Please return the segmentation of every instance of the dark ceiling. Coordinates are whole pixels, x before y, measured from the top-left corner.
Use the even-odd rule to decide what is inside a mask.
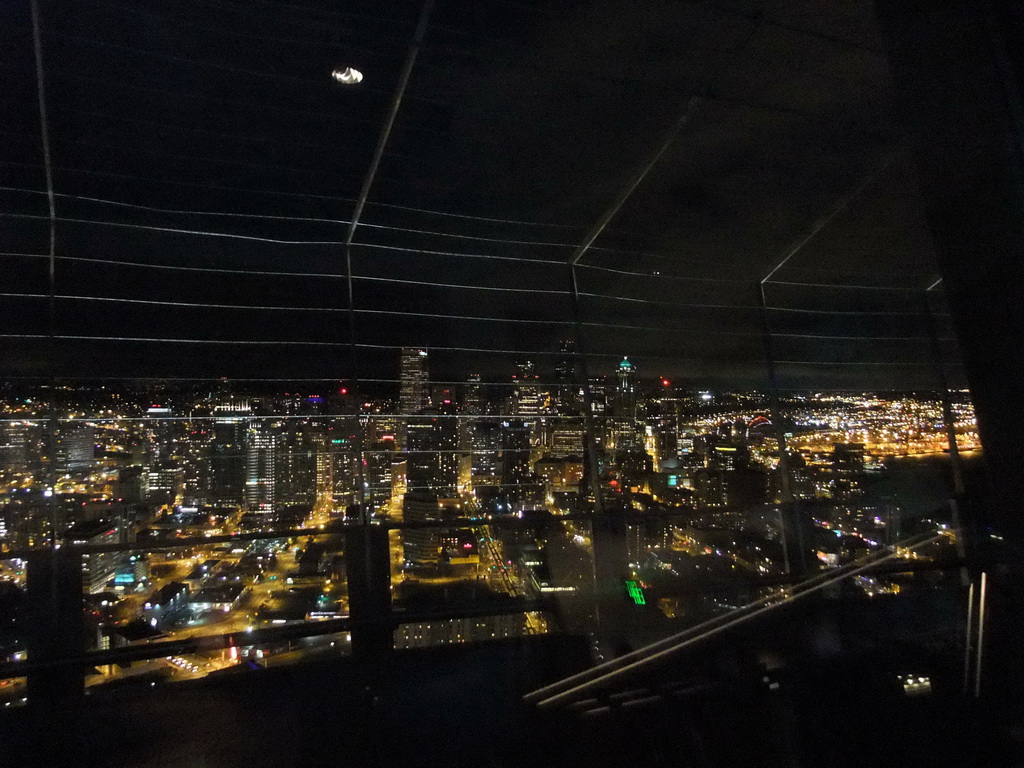
[[[888,67],[869,0],[621,3],[600,0],[543,2],[440,0],[429,9],[425,32],[351,242],[353,313],[349,314],[345,239],[399,85],[423,8],[415,2],[285,2],[254,0],[59,3],[40,0],[42,59],[56,217],[54,343],[48,347],[49,222],[29,0],[3,4],[0,175],[0,248],[4,265],[5,376],[395,377],[398,346],[430,346],[437,376],[504,374],[527,355],[550,371],[559,340],[574,335],[569,259],[577,253],[583,342],[595,374],[628,353],[644,374],[665,374],[700,386],[759,386],[764,377],[758,286],[763,277],[782,384],[805,387],[935,386],[922,301],[937,276],[908,155],[893,117]],[[588,250],[576,250],[685,114],[685,124]],[[366,77],[358,86],[339,86],[329,74],[337,66],[356,66]]]

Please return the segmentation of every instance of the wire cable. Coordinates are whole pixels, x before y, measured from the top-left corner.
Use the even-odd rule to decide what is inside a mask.
[[[71,173],[144,182],[258,195],[259,194],[337,202],[356,203],[355,198],[299,192],[289,192],[262,188],[257,189],[205,184],[146,176],[55,166],[54,170],[58,170],[64,173]],[[368,207],[377,207],[435,216],[499,224],[546,227],[574,230],[581,230],[581,226],[555,223],[529,221],[481,216],[434,210],[388,203],[368,201]],[[37,164],[5,160],[0,160],[0,165],[34,168],[42,168]]]
[[[82,195],[56,193],[57,197],[160,213],[197,216],[252,219],[274,221],[320,223],[342,226],[349,226],[349,220],[318,217],[284,216],[278,215],[183,209],[175,209],[150,206]],[[573,244],[565,243],[465,235],[454,233],[361,222],[359,226],[372,229],[487,242],[507,244],[570,248]],[[457,252],[421,251],[431,253],[443,253],[447,255],[474,256],[478,258],[491,258],[508,260],[544,262],[548,260],[493,256],[486,254],[464,254]],[[42,195],[44,191],[18,187],[0,186],[0,191],[6,191]],[[353,243],[357,245],[382,248],[389,247],[369,243]],[[420,249],[390,247],[395,250],[419,251]],[[107,223],[95,219],[96,224]],[[721,279],[726,282],[740,282]]]
[[[154,300],[71,294],[57,294],[54,298],[58,300],[115,303],[208,309],[345,313],[349,310],[344,307],[263,305],[230,304],[209,302],[194,302],[163,300]],[[478,322],[493,322],[513,324],[555,326],[567,327],[573,325],[572,319],[553,320],[504,317],[497,317],[357,308],[355,314]],[[760,332],[731,331],[714,328],[680,328],[661,326],[591,322],[583,321],[583,325],[588,327],[623,330],[655,331],[665,333],[700,334],[745,337],[760,337]],[[893,341],[897,342],[930,341],[928,336],[867,336],[774,332],[772,337],[845,341]],[[0,297],[22,299],[47,299],[48,294],[3,292]],[[940,337],[939,341],[955,341],[954,337]]]

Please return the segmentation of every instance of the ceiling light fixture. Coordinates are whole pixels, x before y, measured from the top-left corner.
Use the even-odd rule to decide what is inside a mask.
[[[335,69],[332,73],[333,78],[338,82],[345,85],[355,85],[362,81],[363,77],[362,73],[358,70],[351,67],[340,67]]]

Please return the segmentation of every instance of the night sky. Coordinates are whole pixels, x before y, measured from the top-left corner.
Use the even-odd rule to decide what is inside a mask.
[[[37,337],[48,330],[48,215],[31,21],[28,0],[0,4],[0,131],[3,375],[79,377],[394,378],[399,346],[428,346],[436,378],[510,374],[516,361],[531,356],[548,375],[560,339],[574,337],[568,259],[696,95],[688,123],[582,258],[577,272],[590,372],[609,372],[624,354],[642,371],[701,387],[763,387],[764,369],[757,285],[819,221],[859,188],[860,192],[776,273],[766,290],[781,382],[789,387],[936,387],[921,301],[937,274],[908,155],[892,117],[888,64],[867,2],[451,2],[437,1],[354,237],[351,253],[356,349],[352,361],[344,241],[423,8],[414,2],[130,2],[40,3],[44,73],[57,219],[55,333],[54,352]],[[348,88],[330,79],[339,65],[359,68],[364,82]],[[946,357],[957,358],[953,341],[941,342]]]

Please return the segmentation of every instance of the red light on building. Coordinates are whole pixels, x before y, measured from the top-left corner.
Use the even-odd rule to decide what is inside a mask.
[[[662,377],[661,382],[662,386],[670,386],[671,383],[669,379]]]
[[[343,395],[347,395],[349,390],[345,387],[341,387],[339,390],[339,394]]]

